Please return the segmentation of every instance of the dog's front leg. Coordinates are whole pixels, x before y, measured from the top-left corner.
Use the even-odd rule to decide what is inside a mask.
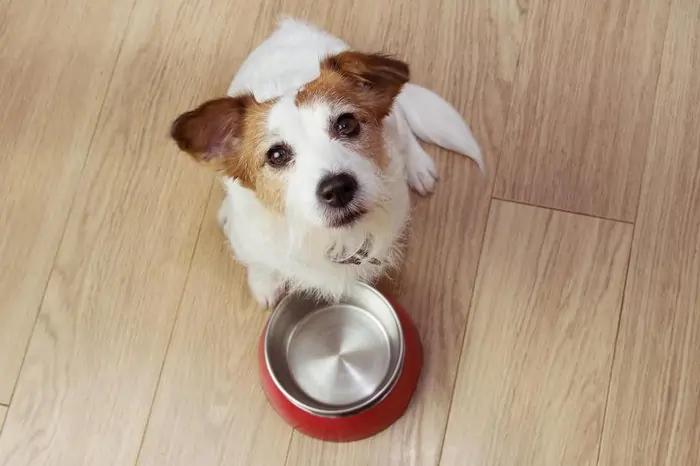
[[[424,150],[414,135],[410,133],[408,144],[406,148],[406,173],[407,181],[410,187],[419,194],[425,196],[434,192],[438,178],[436,166],[430,155]]]
[[[250,265],[248,268],[248,284],[251,292],[260,306],[266,308],[271,308],[275,306],[284,293],[285,283],[279,273],[264,266],[256,265]]]
[[[423,148],[415,135],[411,130],[401,110],[397,108],[395,111],[396,126],[399,146],[405,159],[405,174],[407,182],[412,189],[423,196],[430,194],[434,191],[438,179],[436,166],[432,158]]]

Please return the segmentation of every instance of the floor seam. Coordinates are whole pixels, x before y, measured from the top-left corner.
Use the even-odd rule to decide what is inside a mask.
[[[460,366],[462,359],[468,330],[469,322],[472,316],[472,308],[477,289],[476,288],[483,256],[486,239],[494,198],[495,189],[498,177],[498,173],[503,155],[507,134],[508,125],[511,117],[514,104],[514,92],[517,81],[521,72],[521,60],[527,39],[527,32],[526,32],[520,45],[516,61],[517,65],[513,78],[510,99],[506,116],[504,122],[503,131],[497,151],[498,155],[495,166],[491,175],[491,188],[488,198],[488,205],[484,225],[481,236],[481,243],[472,285],[472,290],[467,307],[467,311],[457,360],[455,376],[449,401],[446,419],[435,464],[440,465],[442,461],[446,437],[452,412],[453,404],[458,381]],[[527,25],[532,17],[528,15],[525,21],[525,32],[527,29]]]
[[[634,221],[625,220],[591,214],[590,213],[580,212],[550,206],[531,203],[524,201],[493,196],[492,199],[498,201],[511,203],[529,207],[551,210],[551,211],[575,215],[593,219],[602,220],[624,224],[630,225],[634,225]]]
[[[200,220],[199,226],[191,252],[187,272],[185,276],[175,312],[175,314],[164,352],[157,379],[154,387],[153,394],[142,433],[134,465],[138,465],[140,460],[147,432],[150,422],[164,370],[167,360],[173,338],[179,319],[185,294],[190,277],[191,271],[205,219],[207,218],[208,206],[210,203],[216,182],[213,179],[210,184],[208,195],[206,197],[204,212]]]
[[[620,333],[624,316],[624,308],[630,275],[630,268],[634,251],[635,242],[638,232],[637,224],[642,198],[644,179],[647,168],[647,160],[649,156],[649,143],[651,139],[651,134],[652,128],[650,127],[644,166],[643,166],[634,219],[632,235],[630,242],[630,249],[626,269],[625,279],[622,289],[622,298],[620,304],[618,322],[613,347],[608,378],[608,382],[605,393],[605,399],[598,441],[596,460],[596,465],[600,465],[603,444],[603,440],[608,417],[609,404],[615,364],[617,358]],[[654,118],[657,108],[658,88],[660,80],[666,47],[666,41],[671,22],[671,18],[673,6],[673,2],[669,1],[666,31],[665,31],[661,48],[661,55],[659,62],[657,80],[654,95],[654,104],[652,108],[652,120],[650,125],[654,125]]]

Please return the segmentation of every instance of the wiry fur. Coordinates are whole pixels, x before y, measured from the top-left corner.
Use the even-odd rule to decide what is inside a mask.
[[[219,221],[236,259],[247,266],[250,289],[261,305],[272,306],[286,290],[304,290],[330,299],[340,297],[355,281],[371,282],[400,262],[410,211],[408,185],[423,195],[433,191],[437,180],[436,167],[415,136],[472,157],[483,170],[483,159],[475,139],[457,112],[436,94],[413,84],[406,84],[408,67],[378,55],[356,58],[344,42],[312,26],[293,20],[282,20],[278,29],[247,58],[228,90],[233,100],[223,106],[239,112],[234,115],[214,115],[213,130],[200,129],[201,122],[189,123],[179,118],[173,128],[173,136],[180,146],[201,161],[210,162],[209,146],[221,150],[220,141],[201,143],[202,151],[193,150],[190,139],[204,138],[230,126],[227,150],[238,153],[236,162],[220,162],[222,179],[226,195],[219,211]],[[323,173],[339,171],[354,173],[361,185],[356,203],[368,208],[366,214],[353,224],[338,228],[328,227],[326,210],[319,206],[314,192]],[[366,127],[366,138],[355,143],[334,140],[328,133],[325,123],[345,111],[357,112]],[[297,156],[290,168],[275,171],[265,166],[262,153],[280,140],[294,149]],[[336,261],[357,252],[372,237],[368,259],[359,264],[343,264]],[[184,115],[199,115],[197,109]],[[355,83],[353,73],[360,76]]]
[[[409,214],[409,200],[402,155],[390,144],[390,165],[380,181],[387,191],[380,194],[375,208],[370,211],[355,225],[349,228],[327,228],[321,225],[317,225],[298,215],[280,216],[272,212],[261,203],[252,191],[242,186],[239,181],[227,177],[223,181],[227,194],[219,212],[219,221],[237,259],[252,269],[266,269],[278,279],[277,290],[268,290],[270,294],[255,293],[257,283],[251,283],[251,287],[261,304],[270,305],[278,299],[282,286],[286,290],[303,290],[330,299],[339,297],[356,281],[371,282],[400,262]],[[348,255],[358,250],[369,234],[374,237],[374,244],[369,255],[383,262],[378,266],[367,263],[359,266],[334,263],[329,258],[329,251],[335,252],[339,256]],[[254,282],[264,273],[254,272],[248,277]],[[395,140],[396,134],[386,137],[387,141]],[[396,132],[388,124],[385,132]]]

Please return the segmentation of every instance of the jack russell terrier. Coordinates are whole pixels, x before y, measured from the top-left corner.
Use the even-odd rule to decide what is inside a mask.
[[[399,262],[410,212],[408,185],[423,196],[433,191],[438,177],[434,162],[420,145],[417,138],[472,158],[484,170],[483,156],[470,130],[456,110],[435,93],[409,82],[409,65],[387,55],[360,53],[325,31],[293,19],[282,19],[275,32],[247,57],[230,86],[227,97],[211,100],[179,116],[172,125],[171,135],[181,150],[218,171],[227,194],[217,216],[237,260],[247,267],[249,289],[262,307],[272,307],[286,291],[297,290],[316,293],[320,297],[337,300],[355,281],[372,282]]]

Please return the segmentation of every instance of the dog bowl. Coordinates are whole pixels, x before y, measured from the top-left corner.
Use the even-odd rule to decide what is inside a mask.
[[[268,399],[277,412],[292,426],[308,436],[331,441],[353,441],[371,436],[393,424],[405,411],[416,389],[422,365],[422,349],[417,330],[407,314],[394,299],[384,296],[370,286],[358,283],[349,295],[338,303],[331,303],[300,294],[293,294],[286,297],[273,312],[261,336],[259,353],[261,380]]]

